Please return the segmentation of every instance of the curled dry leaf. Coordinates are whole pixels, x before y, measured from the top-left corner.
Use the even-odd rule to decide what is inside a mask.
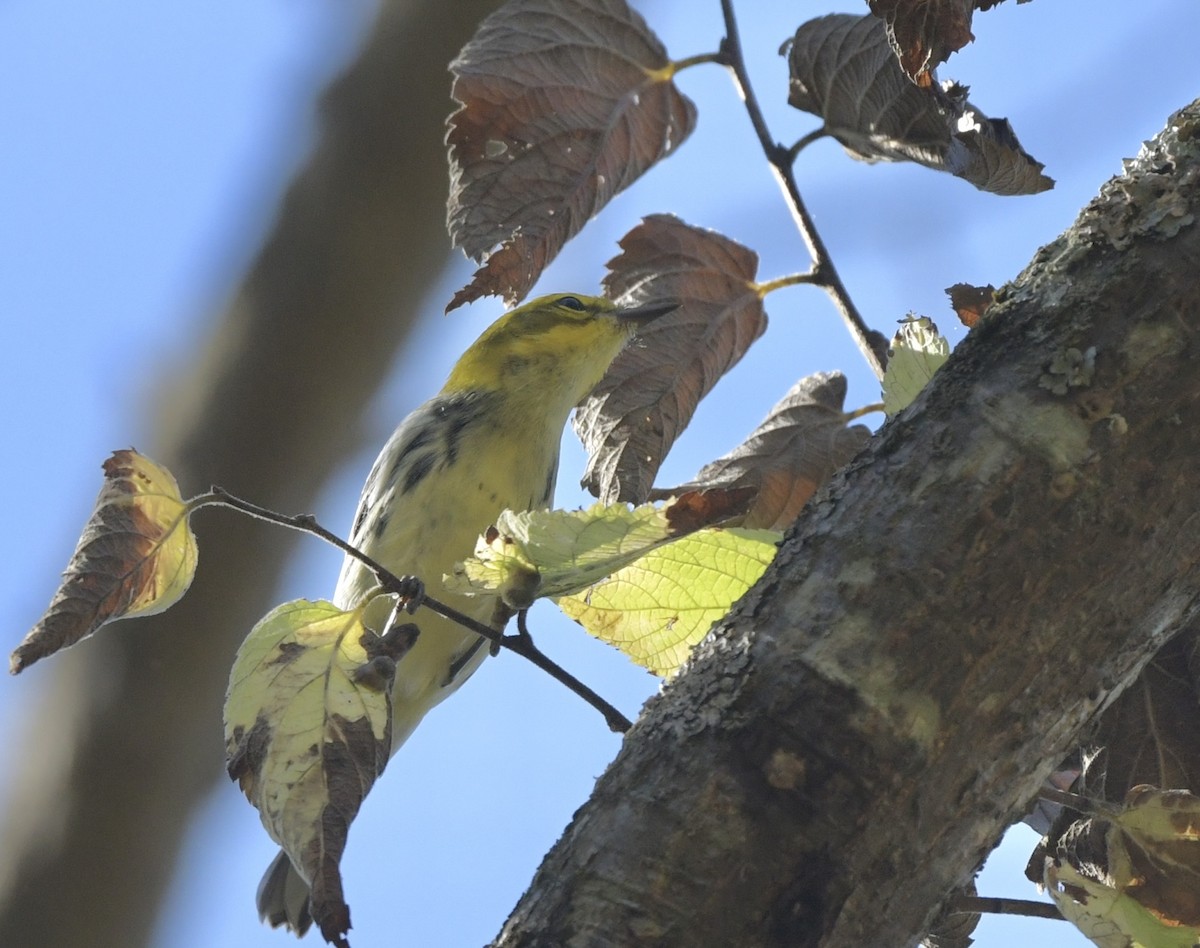
[[[691,482],[669,490],[654,489],[652,500],[690,490],[721,488],[752,488],[753,502],[740,522],[743,527],[782,530],[792,523],[810,497],[861,448],[871,434],[864,425],[847,426],[848,416],[842,411],[847,385],[844,375],[836,373],[817,373],[798,381],[743,443],[729,453],[703,467]]]
[[[979,892],[973,879],[950,894],[941,916],[936,920],[920,943],[920,948],[970,948],[974,943],[973,934],[981,919],[981,914],[977,912],[966,912],[959,910],[955,903],[962,898],[976,898]]]
[[[363,624],[363,605],[347,613],[328,602],[297,600],[277,607],[257,624],[240,647],[232,669],[225,707],[227,770],[259,812],[263,824],[311,888],[311,913],[327,942],[344,947],[351,919],[343,894],[339,867],[350,825],[368,791],[387,763],[391,742],[391,690],[396,664],[416,639],[416,626],[402,626],[381,638]]]
[[[950,303],[963,325],[970,329],[975,327],[997,297],[994,285],[979,286],[963,283],[959,283],[946,288]]]
[[[722,485],[717,487],[680,488],[675,491],[665,509],[666,519],[673,535],[682,536],[706,527],[732,525],[742,525],[756,493],[751,487],[734,485]]]
[[[891,52],[883,22],[870,15],[833,14],[808,21],[797,30],[789,49],[790,104],[821,117],[829,133],[854,157],[867,161],[910,161],[963,178],[981,190],[1006,195],[1039,193],[1052,187],[1054,182],[1040,172],[1044,166],[1025,153],[1006,119],[990,119],[966,100],[966,88],[952,83],[921,89],[908,80]]]
[[[451,171],[448,223],[453,242],[477,262],[486,260],[469,285],[455,295],[447,310],[487,295],[502,295],[510,304],[523,298],[555,255],[608,201],[681,144],[695,127],[696,108],[672,83],[673,67],[660,41],[623,0],[513,0],[487,18],[451,66],[454,77],[452,96],[463,106],[450,117],[447,139]]]
[[[10,670],[14,675],[38,660],[75,643],[116,618],[156,614],[170,607],[186,592],[194,576],[197,562],[197,545],[186,519],[188,512],[174,477],[165,469],[132,449],[116,451],[103,465],[105,480],[92,512],[48,610],[11,655]]]
[[[975,39],[970,29],[974,10],[988,10],[1001,0],[869,0],[871,12],[885,22],[889,41],[904,73],[921,87],[929,87],[933,82],[932,71],[952,54]]]
[[[690,421],[699,402],[766,329],[766,316],[756,278],[758,260],[756,253],[715,232],[694,227],[670,215],[652,215],[628,233],[620,243],[623,252],[608,263],[610,274],[603,280],[608,297],[633,305],[677,301],[679,309],[652,322],[641,336],[621,352],[599,385],[577,410],[572,423],[590,456],[581,484],[605,503],[646,501],[664,456]]]

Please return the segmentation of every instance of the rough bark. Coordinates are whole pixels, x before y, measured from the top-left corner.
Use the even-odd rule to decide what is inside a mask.
[[[504,946],[880,946],[913,944],[932,921],[947,892],[969,877],[1006,827],[1027,809],[1043,779],[1094,715],[1135,677],[1153,652],[1200,611],[1200,375],[1194,367],[1200,325],[1200,106],[1199,101],[1172,118],[1165,133],[1012,283],[1000,304],[960,347],[916,405],[884,428],[861,457],[810,506],[765,578],[700,649],[690,668],[646,710],[594,794],[548,857],[495,943]]]
[[[442,124],[450,109],[448,63],[497,0],[395,0],[385,6],[360,60],[325,94],[321,143],[287,194],[277,225],[188,376],[159,393],[160,421],[154,443],[140,447],[173,470],[186,493],[217,483],[285,511],[305,510],[333,466],[355,444],[355,421],[383,376],[450,250],[443,225],[446,178]],[[0,834],[0,945],[64,948],[145,944],[190,815],[221,773],[220,704],[237,642],[270,604],[290,542],[242,517],[216,515],[199,518],[202,569],[190,593],[176,609],[88,643],[31,673],[47,676],[41,704],[29,713],[30,730],[9,757],[22,763]]]

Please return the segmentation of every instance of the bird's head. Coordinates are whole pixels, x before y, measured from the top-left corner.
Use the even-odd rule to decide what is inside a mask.
[[[568,294],[541,296],[501,316],[470,346],[456,364],[442,392],[446,393],[476,389],[511,392],[518,387],[543,398],[572,405],[584,398],[599,381],[623,346],[648,322],[677,308],[678,303],[654,304],[638,307],[620,307],[605,298]]]

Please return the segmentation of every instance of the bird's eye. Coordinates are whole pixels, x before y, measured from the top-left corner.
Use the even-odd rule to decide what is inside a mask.
[[[582,302],[577,298],[573,296],[563,296],[557,301],[559,305],[573,310],[582,312],[586,308]]]

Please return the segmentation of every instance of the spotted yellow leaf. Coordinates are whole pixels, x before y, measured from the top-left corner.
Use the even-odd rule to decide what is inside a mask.
[[[1043,881],[1062,914],[1100,948],[1191,948],[1200,942],[1200,798],[1185,790],[1164,790],[1141,784],[1130,789],[1120,810],[1103,804],[1088,821],[1092,827],[1062,836],[1053,856],[1046,857]],[[1094,852],[1090,847],[1098,829],[1103,831],[1103,850]]]
[[[346,612],[328,602],[299,600],[279,605],[256,625],[239,649],[231,674],[225,707],[226,768],[258,810],[267,833],[281,845],[312,890],[311,913],[328,942],[342,945],[349,925],[349,910],[344,900],[339,866],[350,824],[367,792],[386,766],[391,746],[391,692],[396,662],[415,640],[415,626],[400,626],[381,637],[362,623],[365,604]]]

